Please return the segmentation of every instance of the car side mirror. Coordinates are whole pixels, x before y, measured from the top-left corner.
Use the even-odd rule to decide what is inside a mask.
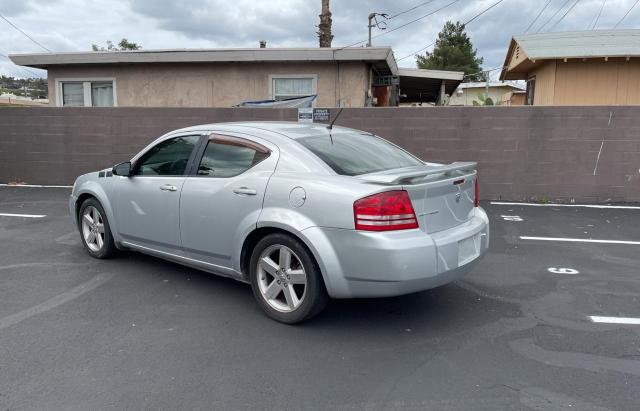
[[[127,177],[131,176],[132,170],[132,165],[130,161],[128,161],[115,165],[112,170],[113,175],[123,176]]]

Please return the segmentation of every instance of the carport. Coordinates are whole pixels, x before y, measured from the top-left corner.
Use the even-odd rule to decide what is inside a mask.
[[[431,103],[438,105],[444,105],[445,94],[451,95],[458,85],[463,81],[464,72],[433,70],[404,68],[399,68],[398,73],[400,84],[400,105]]]

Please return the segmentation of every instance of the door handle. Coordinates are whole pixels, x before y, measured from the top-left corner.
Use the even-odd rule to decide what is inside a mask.
[[[257,191],[256,190],[245,187],[234,188],[233,191],[234,193],[240,195],[256,195],[257,193]]]
[[[159,186],[160,190],[165,191],[177,191],[177,187],[169,184],[164,184],[166,185]]]

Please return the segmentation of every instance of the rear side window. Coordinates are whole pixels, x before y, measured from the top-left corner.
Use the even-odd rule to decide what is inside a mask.
[[[244,139],[222,136],[217,136],[210,138],[199,165],[197,173],[200,176],[204,176],[224,178],[232,177],[240,174],[257,164],[269,156],[269,151],[265,148],[257,144]]]
[[[351,176],[425,164],[418,159],[383,139],[370,135],[351,133],[337,133],[332,135],[332,140],[328,134],[300,138],[296,140],[320,158],[338,174]]]

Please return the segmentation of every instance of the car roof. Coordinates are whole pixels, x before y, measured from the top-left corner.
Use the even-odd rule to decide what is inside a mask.
[[[317,135],[327,133],[327,124],[319,123],[308,123],[280,121],[244,121],[242,122],[212,123],[193,126],[174,131],[171,133],[192,131],[213,130],[217,129],[229,131],[248,132],[251,130],[261,132],[268,131],[276,133],[292,139]],[[340,126],[333,126],[333,133],[355,132],[362,133],[362,131]]]

